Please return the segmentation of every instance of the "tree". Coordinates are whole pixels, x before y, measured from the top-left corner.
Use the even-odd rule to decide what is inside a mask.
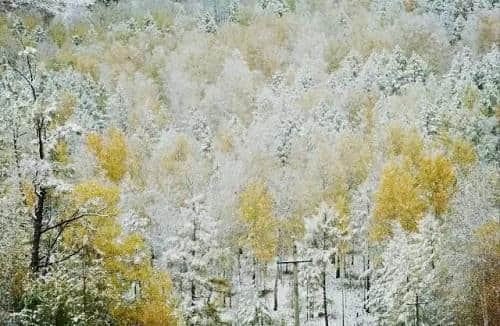
[[[69,86],[76,86],[82,78],[67,71],[62,73],[45,70],[38,60],[36,50],[24,42],[36,42],[38,38],[37,34],[30,33],[19,20],[13,27],[20,45],[20,53],[4,56],[5,73],[2,84],[9,109],[18,120],[14,124],[4,121],[3,127],[12,132],[12,148],[16,164],[12,167],[19,179],[18,182],[31,215],[32,231],[30,268],[35,273],[53,263],[51,259],[52,250],[56,247],[65,228],[73,222],[83,218],[105,214],[105,209],[92,211],[77,207],[71,212],[64,211],[61,201],[67,194],[68,186],[65,182],[65,175],[71,172],[73,166],[67,164],[68,151],[67,146],[82,129],[76,122],[76,118],[83,113],[76,113],[84,108],[83,103],[72,102],[67,106],[61,96],[62,85]],[[47,255],[42,255],[41,250],[47,244]],[[75,93],[85,94],[87,90],[82,91],[75,89]],[[25,151],[29,155],[22,155]],[[53,215],[59,216],[53,219]],[[56,236],[52,237],[53,232]]]
[[[240,200],[240,207],[241,221],[246,229],[245,234],[241,239],[242,243],[249,246],[254,256],[262,263],[268,263],[274,256],[276,252],[277,242],[277,234],[276,230],[277,224],[273,216],[272,198],[267,186],[264,182],[259,180],[248,185],[242,193]]]
[[[214,270],[220,251],[216,244],[217,240],[217,224],[214,218],[207,213],[204,203],[204,195],[199,195],[186,202],[185,207],[180,208],[180,221],[181,225],[176,234],[171,240],[171,247],[166,254],[168,266],[172,266],[173,279],[176,284],[177,290],[182,298],[183,313],[187,322],[191,325],[205,325],[207,316],[207,308],[217,309],[211,305],[211,297],[218,295],[213,293],[215,287],[211,281],[215,280]]]
[[[328,300],[327,295],[328,291],[327,286],[327,271],[333,256],[339,254],[340,250],[339,246],[341,240],[345,239],[346,235],[340,228],[340,217],[338,213],[327,205],[323,201],[318,208],[317,214],[305,220],[305,236],[302,244],[301,244],[303,255],[311,258],[313,263],[305,267],[303,277],[309,282],[314,291],[321,290],[322,294],[322,306],[325,326],[329,325]]]
[[[424,315],[416,317],[425,320],[425,324],[439,323],[442,316],[431,313],[435,301],[434,294],[437,288],[438,283],[436,264],[436,256],[438,248],[437,237],[440,231],[437,220],[431,213],[419,222],[420,233],[409,233],[398,226],[395,227],[393,236],[388,242],[381,256],[381,263],[372,267],[371,272],[373,281],[369,293],[368,306],[378,322],[382,323],[401,324],[407,323],[414,319],[413,306],[417,295],[421,305],[426,304],[425,306],[420,306],[420,312],[425,311]]]

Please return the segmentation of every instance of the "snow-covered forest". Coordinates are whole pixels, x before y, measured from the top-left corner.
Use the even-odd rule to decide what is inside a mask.
[[[0,0],[0,325],[235,326],[500,325],[500,0]]]

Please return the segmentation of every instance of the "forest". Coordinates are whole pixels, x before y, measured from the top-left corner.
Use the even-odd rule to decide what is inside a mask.
[[[500,0],[0,0],[0,326],[363,326],[500,325]]]

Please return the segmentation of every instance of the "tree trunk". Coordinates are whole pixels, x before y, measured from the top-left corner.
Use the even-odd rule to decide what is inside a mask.
[[[241,284],[241,256],[243,252],[241,248],[239,248],[238,251],[238,279],[240,286]]]
[[[279,265],[277,262],[276,267],[276,274],[274,286],[274,305],[273,310],[276,311],[278,310],[278,285],[279,269]]]
[[[370,282],[370,276],[371,275],[367,274],[366,279],[366,302],[369,298]],[[368,255],[367,260],[367,269],[370,269],[370,258]],[[370,310],[368,306],[366,308],[366,312],[369,313],[370,313]]]
[[[42,187],[37,195],[38,199],[37,205],[35,211],[35,218],[33,222],[33,237],[32,241],[31,258],[30,267],[33,273],[38,272],[40,265],[40,246],[41,242],[44,208],[46,197],[46,189]]]
[[[324,316],[325,326],[328,326],[329,324],[328,320],[327,301],[327,297],[326,292],[327,294],[326,283],[326,270],[325,272],[326,267],[323,268],[322,277],[322,284],[323,300],[323,304]]]
[[[47,189],[42,186],[36,194],[37,198],[37,204],[35,210],[35,218],[33,222],[33,234],[31,254],[31,258],[30,267],[32,271],[36,273],[39,269],[40,265],[40,248],[44,215],[44,211],[46,198],[47,194]],[[38,142],[38,152],[40,160],[44,160],[44,153],[43,132],[44,120],[40,118],[36,122],[36,131]]]
[[[340,256],[338,253],[336,256],[336,277],[337,279],[340,278]]]
[[[300,326],[300,313],[299,298],[298,277],[298,263],[294,263],[293,266],[293,274],[294,282],[293,287],[294,307],[294,325],[296,326]]]
[[[196,292],[194,280],[191,280],[191,305],[194,306],[195,296],[195,292]]]

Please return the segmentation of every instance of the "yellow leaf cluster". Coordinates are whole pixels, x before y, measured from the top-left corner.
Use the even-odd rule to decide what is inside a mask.
[[[51,157],[52,161],[57,162],[64,165],[68,164],[70,162],[68,150],[68,146],[67,142],[61,139],[56,143],[56,144],[52,150],[51,153]]]
[[[486,309],[490,317],[490,321],[496,325],[500,319],[500,302],[498,299],[498,290],[500,286],[500,273],[498,273],[500,266],[500,221],[491,220],[485,223],[475,231],[475,237],[472,248],[473,256],[477,257],[475,265],[471,270],[469,277],[471,281],[473,289],[474,289],[470,299],[470,305],[464,313],[472,312],[472,317],[483,315]],[[478,318],[478,324],[482,320]]]
[[[168,302],[172,288],[170,279],[167,274],[155,270],[151,264],[147,255],[146,245],[143,238],[138,234],[123,236],[117,222],[113,219],[108,219],[108,223],[100,223],[93,245],[103,257],[104,265],[108,273],[109,283],[113,286],[112,290],[116,303],[111,308],[111,312],[120,325],[177,325],[177,320],[174,311]],[[124,295],[134,284],[138,284],[139,292],[132,303],[125,305],[121,304]],[[135,259],[139,255],[143,255],[141,259]]]
[[[61,22],[53,22],[49,28],[48,33],[54,43],[61,49],[68,39],[68,34],[65,25]]]
[[[389,130],[390,140],[390,153],[393,158],[402,155],[404,156],[408,163],[414,166],[417,165],[423,153],[424,149],[424,145],[422,140],[420,136],[416,131],[406,132],[399,126],[391,126]]]
[[[73,114],[77,105],[77,101],[76,97],[72,94],[68,92],[64,92],[58,99],[58,106],[54,116],[51,123],[51,127],[61,126],[69,120]]]
[[[255,256],[259,261],[268,262],[274,257],[277,246],[277,222],[273,215],[273,200],[265,182],[259,180],[248,185],[241,195],[240,202],[240,209],[241,219],[243,223],[247,228],[247,233],[242,241],[251,247]]]
[[[461,100],[462,104],[466,109],[471,110],[474,108],[475,104],[479,98],[480,94],[478,88],[473,84],[469,84],[464,88]]]
[[[116,206],[119,200],[119,195],[120,193],[119,188],[113,185],[106,185],[94,180],[90,180],[76,185],[73,191],[73,197],[76,205],[80,206],[94,199],[101,199],[103,203],[105,203],[108,208],[111,208]]]
[[[31,183],[27,182],[22,182],[21,185],[21,190],[24,196],[24,200],[26,205],[29,207],[34,207],[37,201],[37,197],[36,195],[34,186]]]
[[[8,28],[8,24],[9,22],[7,17],[4,13],[0,13],[0,46],[5,46],[8,41],[9,36],[10,36]]]
[[[217,133],[217,147],[221,152],[225,153],[229,153],[233,151],[234,149],[234,141],[232,135],[226,130],[222,130]]]
[[[96,133],[92,133],[87,136],[87,146],[90,151],[94,153],[100,166],[104,171],[107,177],[112,181],[117,183],[122,180],[127,170],[127,160],[128,150],[124,134],[116,128],[111,128],[105,136]]]
[[[26,28],[30,31],[34,31],[37,27],[42,25],[42,18],[40,14],[31,14],[23,17],[23,22]]]
[[[144,162],[143,157],[139,151],[132,150],[129,154],[129,158],[128,169],[131,179],[138,188],[143,189],[146,187],[146,176],[144,170]]]
[[[68,229],[63,237],[67,246],[87,238],[87,245],[102,259],[104,267],[107,273],[107,284],[112,285],[107,290],[113,299],[109,308],[119,325],[177,325],[177,319],[173,309],[168,302],[172,288],[170,279],[167,274],[155,270],[150,261],[146,244],[142,236],[138,234],[124,235],[120,225],[116,218],[116,206],[119,200],[119,188],[114,185],[105,185],[95,181],[89,181],[77,185],[72,193],[75,206],[80,206],[88,202],[94,202],[97,198],[104,207],[103,213],[82,221]],[[139,284],[139,293],[132,303],[123,305],[123,297],[134,284]]]
[[[372,237],[377,240],[391,234],[391,231],[388,225],[387,221],[398,221],[405,230],[413,232],[417,230],[417,223],[423,215],[427,206],[421,195],[414,177],[410,174],[408,170],[394,163],[386,167],[383,173],[379,188],[375,196],[376,206],[374,214],[375,224],[381,224],[374,229],[372,233]]]
[[[49,57],[45,58],[48,68],[52,69],[57,70],[63,69],[70,66],[77,71],[83,74],[87,74],[91,76],[94,81],[99,80],[99,65],[101,61],[99,59],[96,55],[92,54],[83,53],[75,54],[74,52],[67,50],[61,50],[54,56]]]
[[[414,132],[406,133],[398,127],[391,127],[390,132],[390,138],[391,142],[390,151],[394,160],[384,169],[378,189],[375,195],[375,203],[374,220],[372,226],[371,235],[373,239],[379,240],[393,233],[389,221],[399,222],[404,229],[411,232],[415,232],[419,221],[430,207],[439,218],[446,210],[449,202],[455,191],[456,178],[452,161],[442,154],[436,155],[425,155],[423,142],[419,135]],[[468,152],[469,148],[459,142],[460,155],[459,160],[467,162],[473,156]]]
[[[427,157],[422,159],[420,163],[420,168],[418,173],[416,179],[424,194],[427,198],[430,204],[434,209],[435,214],[439,216],[446,210],[447,205],[455,190],[456,177],[450,160],[442,155],[439,155],[435,157]]]
[[[174,146],[165,156],[163,160],[163,165],[168,172],[172,172],[176,170],[183,165],[184,162],[187,161],[191,153],[191,150],[187,140],[184,136],[180,135],[176,140]]]
[[[465,140],[459,139],[453,143],[452,154],[453,163],[463,167],[469,166],[475,163],[477,159],[477,155],[475,150],[472,144]]]
[[[115,317],[118,321],[119,325],[130,326],[134,325],[155,326],[174,326],[178,325],[178,320],[174,310],[168,303],[172,288],[171,281],[166,273],[155,271],[148,263],[147,265],[142,266],[144,274],[142,278],[133,280],[138,283],[140,288],[138,297],[132,305],[119,305],[114,308],[112,312]]]

